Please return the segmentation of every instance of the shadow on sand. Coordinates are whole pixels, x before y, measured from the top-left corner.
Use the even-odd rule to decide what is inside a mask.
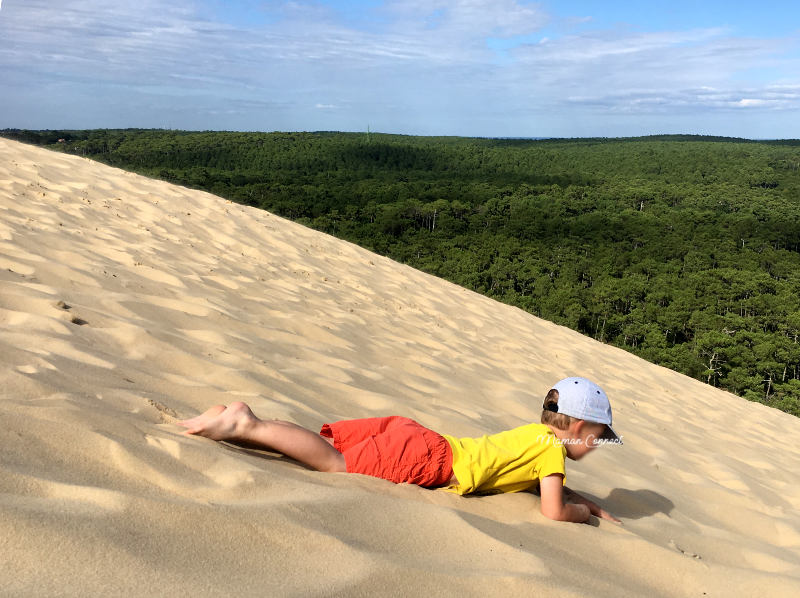
[[[674,504],[667,498],[651,490],[645,489],[634,490],[619,488],[615,488],[604,499],[584,492],[579,493],[596,503],[620,519],[639,519],[651,516],[657,513],[663,513],[668,516],[674,508]]]

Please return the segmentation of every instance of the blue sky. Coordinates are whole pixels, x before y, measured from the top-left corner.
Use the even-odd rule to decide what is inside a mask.
[[[317,130],[372,131],[426,135],[570,137],[691,133],[763,138],[800,138],[800,3],[787,1],[660,1],[389,0],[319,1],[207,0],[2,0],[0,11],[0,128],[63,128],[140,127],[229,130]]]

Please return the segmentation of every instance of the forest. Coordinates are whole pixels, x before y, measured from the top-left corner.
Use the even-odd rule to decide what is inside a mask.
[[[751,400],[800,416],[800,140],[767,141],[682,135],[616,139],[550,139],[542,140],[407,136],[370,133],[306,132],[247,133],[125,129],[121,130],[46,131],[4,130],[0,135],[81,156],[269,210],[476,291]]]

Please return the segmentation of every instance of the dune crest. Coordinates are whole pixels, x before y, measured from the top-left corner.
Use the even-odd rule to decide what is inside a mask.
[[[564,596],[795,596],[800,590],[800,419],[726,393],[326,235],[258,210],[82,159],[0,139],[0,557],[2,593],[10,595],[314,595],[535,595],[548,590]],[[464,436],[495,432],[536,420],[548,385],[570,374],[591,377],[607,389],[624,446],[603,448],[567,470],[568,486],[597,499],[625,524],[566,525],[544,519],[534,494],[466,498],[352,475],[316,473],[281,457],[184,436],[174,422],[218,403],[244,400],[262,417],[286,418],[312,428],[332,419],[404,414],[442,432]]]

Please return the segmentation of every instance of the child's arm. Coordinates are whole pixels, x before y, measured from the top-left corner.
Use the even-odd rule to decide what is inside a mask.
[[[592,515],[618,523],[622,523],[621,521],[603,509],[597,504],[565,486],[564,489],[564,493],[567,499],[575,503],[585,505],[589,508]]]
[[[544,516],[551,519],[561,521],[578,522],[582,523],[588,521],[591,515],[590,508],[584,504],[574,504],[570,503],[564,504],[563,499],[563,476],[559,474],[552,474],[540,479],[541,511]]]

